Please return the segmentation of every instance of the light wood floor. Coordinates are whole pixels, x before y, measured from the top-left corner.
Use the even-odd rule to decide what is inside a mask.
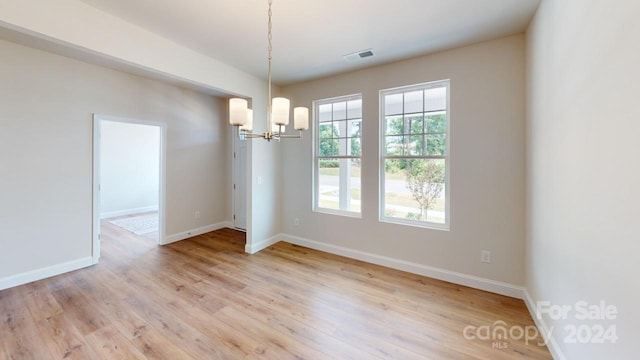
[[[499,350],[491,340],[467,340],[463,335],[464,327],[490,325],[503,320],[507,327],[534,325],[522,301],[369,264],[283,243],[277,244],[255,255],[243,254],[244,234],[230,229],[221,230],[165,246],[158,246],[151,240],[135,236],[108,223],[102,223],[102,259],[96,266],[0,292],[0,359],[285,359],[294,358],[317,359],[551,359],[547,349],[537,345],[538,339],[529,343],[508,339]]]

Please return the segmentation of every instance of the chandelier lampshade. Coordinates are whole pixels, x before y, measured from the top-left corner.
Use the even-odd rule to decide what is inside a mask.
[[[249,132],[253,130],[253,110],[251,109],[247,109],[246,112],[246,122],[245,124],[240,126],[239,129],[242,131],[247,131]]]
[[[229,102],[229,115],[230,123],[235,126],[242,126],[246,124],[247,120],[247,116],[248,102],[246,99],[236,98],[232,98]]]
[[[276,125],[289,125],[289,116],[290,104],[290,100],[282,97],[277,97],[272,99],[272,122]]]
[[[307,130],[309,125],[309,110],[305,107],[295,107],[293,113],[294,129],[300,132],[296,135],[289,135],[285,134],[285,126],[290,124],[290,100],[283,97],[272,97],[271,75],[272,61],[272,0],[268,0],[268,76],[267,113],[266,128],[264,133],[253,133],[253,113],[252,109],[248,109],[248,100],[240,98],[231,98],[229,101],[229,122],[238,128],[238,133],[241,139],[250,138],[263,138],[269,141],[273,139],[278,140],[285,138],[302,138],[302,130]]]
[[[299,131],[303,130],[307,130],[309,125],[309,109],[305,107],[295,107],[294,110],[294,129]]]

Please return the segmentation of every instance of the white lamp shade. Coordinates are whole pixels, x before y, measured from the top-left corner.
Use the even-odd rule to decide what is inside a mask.
[[[284,98],[280,97],[275,97],[272,101],[272,122],[277,125],[288,125],[289,121],[290,102],[289,99]]]
[[[248,103],[246,99],[236,98],[231,98],[229,101],[229,121],[231,125],[240,126],[245,125],[247,121],[247,111]]]
[[[294,110],[294,129],[297,130],[304,130],[308,129],[309,123],[309,109],[305,107],[295,107]]]
[[[240,126],[240,130],[251,131],[253,130],[253,110],[251,109],[247,109],[246,123],[244,125]]]

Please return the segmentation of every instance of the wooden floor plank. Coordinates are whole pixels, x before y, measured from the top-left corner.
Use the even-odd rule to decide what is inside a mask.
[[[87,359],[96,357],[89,345],[86,342],[85,336],[78,329],[74,320],[75,317],[67,317],[64,313],[60,313],[37,322],[42,335],[41,338],[49,353],[49,358],[64,359]],[[40,348],[41,344],[38,343],[29,345],[33,348]]]
[[[96,266],[0,292],[0,359],[58,359],[62,358],[125,359],[551,359],[548,349],[532,341],[509,339],[506,347],[499,348],[490,340],[466,340],[462,333],[466,326],[490,325],[503,320],[507,326],[533,326],[523,301],[280,242],[254,255],[244,254],[244,234],[230,229],[224,229],[160,247],[147,237],[136,236],[103,220],[102,225],[102,259]]]
[[[63,316],[70,319],[81,334],[85,335],[93,332],[108,324],[108,317],[101,313],[100,308],[96,306],[94,302],[79,289],[73,282],[69,282],[69,284],[63,288],[54,291],[51,293],[63,309]]]
[[[7,359],[45,359],[48,355],[48,350],[46,346],[46,341],[43,337],[34,319],[26,306],[24,306],[24,286],[11,289],[3,290],[0,299],[0,329],[0,349],[2,349]]]
[[[155,303],[147,299],[142,295],[137,296],[125,299],[126,303],[133,308],[143,317],[157,330],[167,337],[173,339],[173,342],[187,353],[193,358],[199,359],[212,358],[232,358],[235,354],[230,351],[225,351],[225,348],[202,332],[195,328],[188,323],[189,319],[181,316],[161,304]]]
[[[63,309],[42,281],[28,284],[24,287],[25,291],[25,303],[32,315],[35,321],[39,321],[58,314],[62,313]]]
[[[87,342],[94,350],[96,357],[103,359],[126,360],[142,360],[146,359],[145,355],[141,352],[115,328],[108,326],[88,335],[85,338]]]

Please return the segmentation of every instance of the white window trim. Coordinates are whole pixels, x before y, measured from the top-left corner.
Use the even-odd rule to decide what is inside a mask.
[[[379,221],[381,222],[411,226],[439,230],[450,231],[451,215],[451,201],[452,193],[450,183],[451,153],[450,151],[451,143],[451,137],[450,116],[451,112],[450,103],[450,79],[436,81],[381,90],[379,92],[379,180]],[[446,127],[447,131],[446,144],[446,155],[440,158],[445,159],[445,187],[446,191],[445,200],[445,223],[440,223],[392,217],[385,216],[385,127],[385,107],[384,96],[389,95],[427,89],[431,87],[440,87],[445,84],[447,90],[446,105],[447,109],[446,114]]]
[[[318,207],[319,201],[319,158],[318,154],[319,140],[319,123],[318,118],[319,114],[317,113],[319,106],[328,103],[356,100],[363,100],[363,112],[364,110],[364,102],[362,93],[357,93],[343,96],[314,100],[312,104],[313,105],[312,112],[313,125],[312,148],[313,166],[312,170],[313,178],[313,185],[312,208],[313,212],[356,218],[362,218],[363,201],[362,196],[362,176],[361,179],[361,211],[357,212],[348,210],[341,210]],[[362,164],[363,152],[361,151],[360,159]],[[363,126],[364,120],[362,115],[361,126]],[[361,145],[362,143],[362,133],[361,135]]]

